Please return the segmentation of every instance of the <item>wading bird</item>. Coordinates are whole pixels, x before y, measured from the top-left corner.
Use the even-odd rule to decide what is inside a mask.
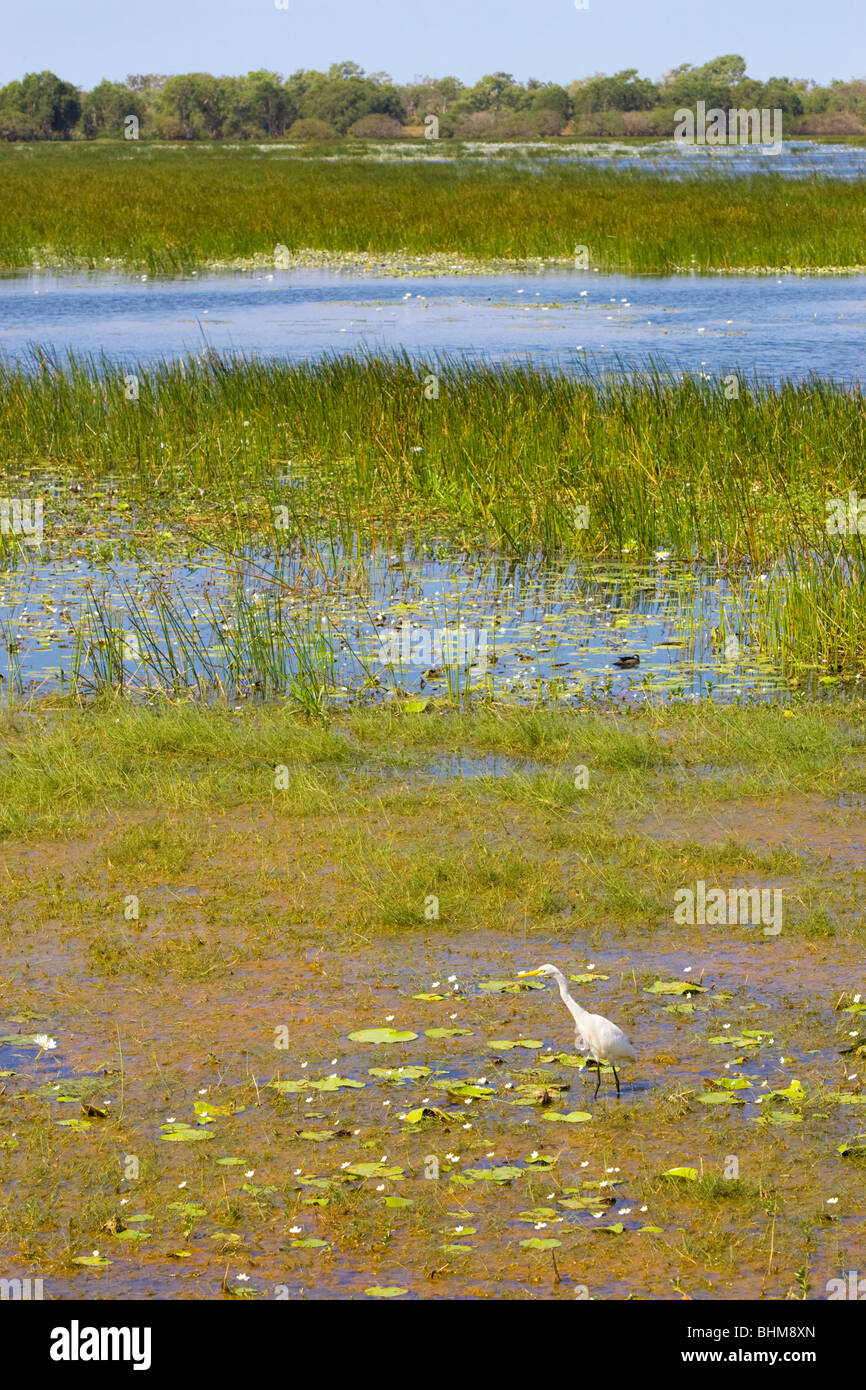
[[[613,1072],[618,1098],[620,1094],[620,1084],[616,1066],[637,1060],[631,1041],[619,1027],[600,1015],[588,1013],[579,1006],[569,992],[565,975],[552,964],[546,964],[534,970],[520,972],[520,977],[551,976],[557,981],[561,998],[574,1019],[576,1046],[581,1053],[588,1054],[596,1062],[598,1077],[593,1099],[597,1096],[601,1081],[603,1064],[611,1065]]]

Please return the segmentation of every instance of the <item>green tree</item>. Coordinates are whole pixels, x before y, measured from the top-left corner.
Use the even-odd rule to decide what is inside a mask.
[[[28,74],[20,81],[13,81],[0,91],[0,134],[11,139],[54,139],[69,138],[81,115],[81,99],[78,90],[49,71]]]
[[[87,138],[101,137],[118,138],[123,136],[125,118],[130,115],[136,115],[140,122],[144,122],[147,106],[144,95],[140,92],[133,92],[124,84],[104,80],[82,98],[81,129]]]

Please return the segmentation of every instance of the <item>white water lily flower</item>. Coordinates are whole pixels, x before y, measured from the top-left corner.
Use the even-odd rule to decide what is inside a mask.
[[[294,1234],[300,1234],[303,1228],[299,1226],[294,1226],[289,1229],[289,1233]]]
[[[35,1044],[39,1046],[43,1050],[51,1050],[57,1047],[57,1040],[46,1034],[35,1035],[34,1040]]]
[[[234,1276],[241,1281],[249,1281],[249,1276],[244,1273],[239,1273]]]
[[[255,1174],[255,1170],[247,1170],[244,1175],[248,1178],[252,1178]]]

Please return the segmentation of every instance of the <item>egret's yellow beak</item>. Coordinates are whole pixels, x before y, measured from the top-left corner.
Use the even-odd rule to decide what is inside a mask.
[[[518,977],[526,977],[537,976],[541,974],[541,972],[538,968],[534,970],[518,972]]]

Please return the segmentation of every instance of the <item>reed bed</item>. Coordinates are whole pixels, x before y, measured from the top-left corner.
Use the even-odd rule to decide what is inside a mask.
[[[1,267],[114,265],[150,273],[185,271],[214,264],[273,259],[276,248],[411,256],[447,253],[460,259],[567,259],[582,244],[598,268],[648,273],[789,267],[802,271],[863,265],[864,184],[821,178],[793,180],[769,173],[742,177],[713,174],[678,181],[649,172],[511,161],[383,162],[281,149],[123,144],[116,145],[35,145],[0,148],[4,210],[0,246]]]
[[[309,578],[344,574],[375,546],[400,551],[414,537],[515,558],[570,556],[625,562],[669,556],[681,563],[711,565],[740,586],[739,629],[761,650],[790,668],[859,673],[863,660],[866,559],[860,529],[829,535],[827,504],[865,490],[866,427],[862,391],[820,380],[774,387],[740,380],[738,399],[727,399],[722,383],[650,372],[636,378],[572,378],[528,367],[470,367],[446,360],[421,365],[406,357],[334,359],[303,365],[241,359],[175,363],[139,373],[139,400],[125,399],[123,371],[104,362],[53,362],[43,355],[36,369],[1,367],[0,459],[23,497],[52,482],[45,518],[48,542],[79,533],[82,523],[67,488],[85,483],[104,487],[115,538],[148,555],[214,552],[249,566],[285,593],[309,588]],[[273,689],[280,650],[298,647],[285,614],[274,614],[271,638],[260,629],[272,619],[260,613],[232,625],[243,637],[231,684],[251,670],[254,688]],[[26,563],[26,546],[7,536],[5,563]],[[439,399],[426,399],[423,380],[432,370],[439,378]],[[307,685],[320,690],[332,680],[315,676]]]

